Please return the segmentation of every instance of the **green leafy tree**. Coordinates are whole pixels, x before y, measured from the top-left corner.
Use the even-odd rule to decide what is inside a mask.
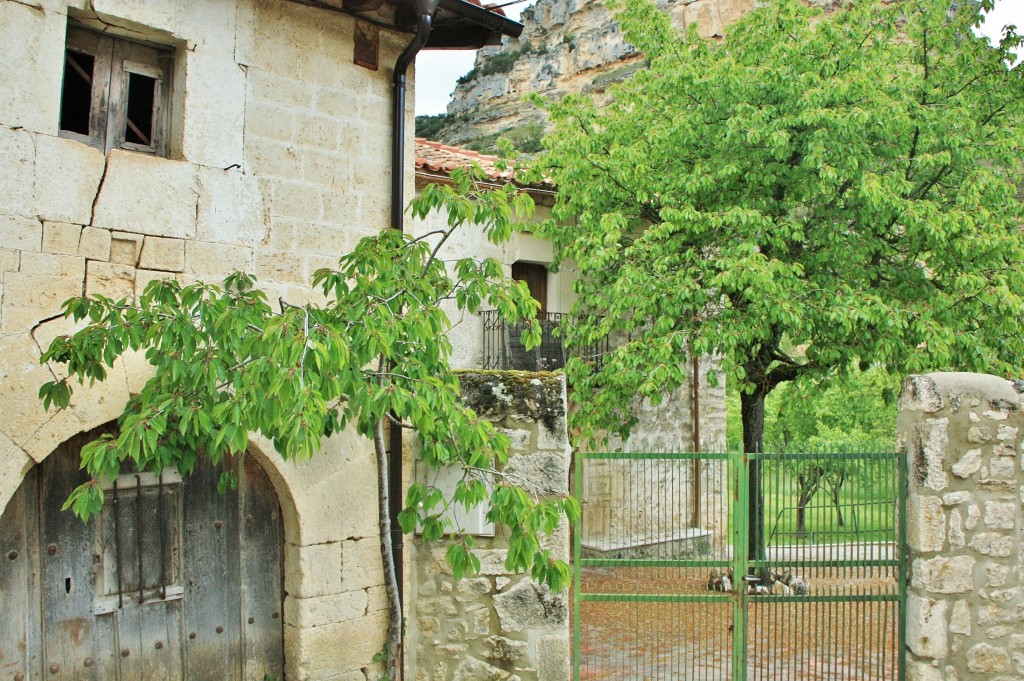
[[[996,48],[973,32],[992,0],[951,4],[948,0],[851,1],[827,16],[797,0],[772,0],[735,23],[720,42],[679,34],[649,0],[618,0],[619,18],[628,40],[644,54],[649,67],[611,89],[612,101],[601,106],[582,96],[546,104],[555,128],[546,142],[544,171],[560,186],[554,221],[543,229],[562,257],[575,261],[581,275],[575,312],[581,323],[567,330],[567,342],[590,346],[607,337],[622,342],[597,366],[576,360],[566,367],[580,403],[574,421],[585,439],[629,433],[639,397],[657,401],[685,383],[687,351],[720,356],[725,374],[740,390],[744,451],[762,450],[766,397],[781,384],[804,376],[826,376],[850,366],[878,364],[895,373],[946,368],[1007,372],[1024,358],[1024,280],[1021,203],[1017,197],[1024,154],[1024,70],[1008,66],[1020,39],[1010,30]],[[763,528],[759,465],[751,464],[752,496],[750,526]],[[751,532],[751,556],[763,555],[762,532]]]
[[[449,217],[447,228],[415,239],[391,230],[363,240],[332,269],[319,270],[313,280],[324,296],[316,303],[271,305],[252,277],[236,272],[219,285],[200,283],[184,286],[173,280],[151,282],[136,302],[98,296],[74,298],[65,303],[66,316],[86,324],[76,334],[55,339],[41,359],[66,366],[66,376],[41,386],[40,394],[45,406],[67,407],[74,382],[105,380],[109,368],[126,352],[142,350],[156,373],[124,408],[117,435],[105,435],[83,447],[80,459],[91,480],[76,489],[65,505],[85,520],[97,514],[104,500],[102,480],[114,478],[129,459],[141,470],[159,471],[171,466],[188,476],[200,455],[217,463],[226,456],[244,456],[252,432],[268,437],[284,460],[301,460],[317,454],[324,438],[349,427],[374,442],[379,472],[379,527],[390,618],[386,677],[396,678],[403,622],[391,552],[385,426],[394,421],[419,436],[418,456],[429,466],[458,466],[465,472],[450,499],[430,484],[411,484],[399,521],[405,533],[419,527],[428,541],[453,533],[446,556],[457,578],[479,571],[471,537],[448,525],[444,511],[451,504],[488,505],[488,519],[506,528],[510,548],[505,566],[560,589],[568,582],[568,564],[553,559],[540,540],[554,530],[563,515],[576,516],[579,508],[571,498],[523,488],[521,479],[503,475],[509,440],[461,402],[459,381],[449,367],[448,318],[441,306],[447,300],[472,313],[486,302],[508,320],[532,319],[535,306],[525,286],[505,279],[498,261],[465,258],[449,265],[437,257],[442,246],[461,225],[478,224],[495,243],[509,238],[513,213],[530,209],[529,198],[510,186],[480,192],[469,173],[452,172],[453,186],[430,185],[411,208],[420,218],[433,209],[444,209]],[[534,345],[541,334],[535,322],[523,335]],[[230,477],[222,477],[221,487],[236,484]]]

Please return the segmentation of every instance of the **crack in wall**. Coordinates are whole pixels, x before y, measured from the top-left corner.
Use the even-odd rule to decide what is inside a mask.
[[[90,210],[89,222],[87,226],[95,226],[95,214],[97,205],[101,194],[104,187],[109,165],[110,158],[109,155],[104,155],[104,161],[103,170],[97,188],[96,193],[92,202]]]
[[[46,16],[46,10],[41,4],[35,3],[24,2],[23,0],[6,0],[9,2],[23,6],[38,12]]]

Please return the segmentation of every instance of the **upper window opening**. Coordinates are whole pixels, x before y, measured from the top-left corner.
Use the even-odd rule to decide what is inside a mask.
[[[547,283],[548,271],[544,265],[519,261],[512,264],[511,278],[516,281],[521,281],[526,283],[532,297],[540,303],[539,315],[547,314]]]
[[[89,135],[92,99],[91,94],[95,58],[89,54],[69,49],[66,50],[62,97],[61,120],[60,125],[61,129],[83,135]]]
[[[141,44],[71,25],[68,29],[62,90],[60,123],[61,135],[87,143],[103,151],[119,148],[167,156],[168,126],[167,118],[172,50]]]

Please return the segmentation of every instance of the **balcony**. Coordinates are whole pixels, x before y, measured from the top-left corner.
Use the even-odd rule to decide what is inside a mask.
[[[483,368],[495,370],[550,371],[563,369],[569,356],[574,355],[592,359],[599,364],[603,355],[609,350],[607,340],[594,347],[575,348],[571,354],[567,351],[557,330],[561,325],[573,322],[570,315],[558,313],[546,313],[539,316],[542,331],[541,344],[527,351],[520,338],[528,322],[506,323],[496,311],[484,311],[483,316]]]

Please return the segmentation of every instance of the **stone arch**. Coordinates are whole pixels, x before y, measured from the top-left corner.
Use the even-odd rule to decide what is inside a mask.
[[[8,672],[26,678],[107,678],[119,674],[133,677],[144,668],[166,668],[173,678],[206,678],[214,670],[237,668],[245,679],[281,678],[284,665],[284,627],[285,513],[294,508],[290,493],[280,494],[268,458],[259,454],[227,460],[216,468],[204,460],[185,481],[172,470],[161,475],[126,473],[110,484],[103,512],[86,526],[60,507],[72,488],[87,478],[77,467],[80,446],[116,426],[110,421],[94,429],[77,433],[28,470],[0,516],[0,544],[6,569],[0,577],[0,593],[7,592],[4,606],[9,618],[0,637],[0,676]],[[237,470],[238,489],[218,495],[213,485],[222,470]]]

